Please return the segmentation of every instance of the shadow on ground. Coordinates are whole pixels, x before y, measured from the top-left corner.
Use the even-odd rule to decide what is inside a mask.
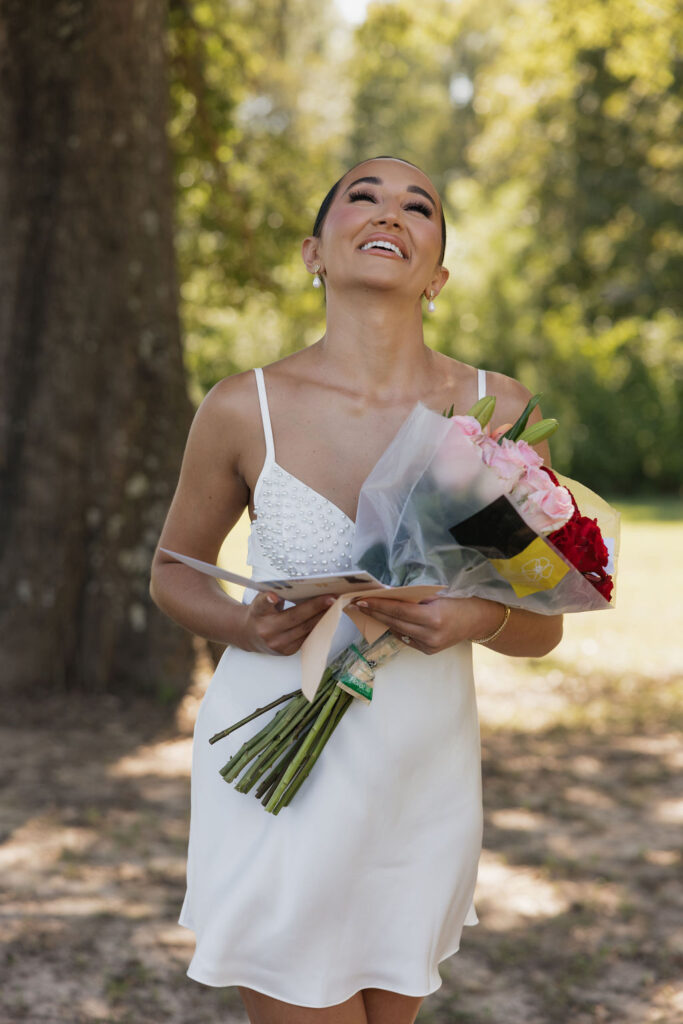
[[[477,898],[480,926],[465,930],[461,952],[442,965],[443,987],[424,1002],[418,1024],[670,1024],[683,1021],[681,907],[679,836],[681,809],[674,786],[681,757],[667,680],[640,680],[628,714],[618,680],[606,676],[567,684],[567,713],[539,730],[482,722],[486,827]],[[191,727],[205,679],[200,676],[171,729],[149,705],[127,706],[111,698],[14,710],[12,724],[2,730],[2,932],[5,981],[0,996],[1,1023],[246,1024],[236,989],[212,990],[188,981],[184,972],[192,951],[192,935],[175,924],[184,892],[185,847],[188,822]],[[496,699],[504,699],[503,667],[496,675]]]

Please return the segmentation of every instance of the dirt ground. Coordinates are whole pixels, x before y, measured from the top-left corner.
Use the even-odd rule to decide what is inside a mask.
[[[681,802],[674,783],[682,762],[680,688],[671,677],[572,675],[548,662],[525,673],[502,659],[484,664],[478,679],[482,724],[486,827],[476,902],[481,924],[464,932],[461,952],[442,965],[443,987],[425,1001],[417,1021],[421,1024],[673,1024],[683,1021],[683,891],[680,884]],[[209,989],[188,980],[184,972],[192,950],[192,935],[175,924],[183,897],[192,721],[206,681],[206,665],[173,722],[147,705],[125,706],[114,697],[78,701],[69,696],[5,709],[0,748],[3,790],[0,857],[2,886],[0,1020],[4,1024],[106,1022],[121,1024],[247,1024],[236,990]]]

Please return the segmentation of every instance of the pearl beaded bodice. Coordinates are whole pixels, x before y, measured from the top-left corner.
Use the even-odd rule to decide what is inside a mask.
[[[255,373],[266,447],[266,457],[254,491],[254,510],[256,518],[252,524],[248,544],[248,564],[252,567],[254,579],[281,578],[351,570],[353,566],[351,554],[355,524],[339,507],[276,463],[273,435],[262,368],[256,368]],[[486,393],[486,374],[481,368],[478,372],[478,396],[480,400]]]
[[[281,467],[275,460],[274,443],[262,370],[255,370],[266,448],[266,458],[254,491],[254,510],[256,518],[252,524],[248,547],[248,562],[252,566],[254,578],[288,577],[347,570],[352,568],[351,550],[355,524],[346,514],[329,500]]]

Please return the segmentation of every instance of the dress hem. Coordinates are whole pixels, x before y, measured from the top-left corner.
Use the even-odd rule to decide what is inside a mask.
[[[378,983],[369,978],[358,982],[353,990],[334,998],[328,998],[323,1002],[303,1001],[299,996],[294,1002],[290,996],[286,996],[259,982],[248,979],[249,969],[219,975],[210,969],[203,970],[192,962],[185,973],[190,979],[206,986],[219,988],[240,986],[248,988],[275,999],[297,1006],[322,1009],[338,1005],[349,999],[364,988],[376,988],[415,998],[425,998],[441,988],[443,981],[438,972],[438,966],[459,951],[460,942],[454,948],[440,956],[436,966],[437,980],[426,992],[405,987],[389,986],[385,979]],[[181,925],[192,930],[191,926],[180,921]],[[464,927],[471,927],[479,921],[464,925]]]

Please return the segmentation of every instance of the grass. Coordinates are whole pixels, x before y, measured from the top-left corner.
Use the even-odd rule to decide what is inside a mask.
[[[668,522],[681,524],[683,520],[683,500],[674,496],[660,496],[658,497],[629,499],[625,498],[610,499],[611,503],[618,508],[622,516],[622,521],[629,523],[651,523]]]

